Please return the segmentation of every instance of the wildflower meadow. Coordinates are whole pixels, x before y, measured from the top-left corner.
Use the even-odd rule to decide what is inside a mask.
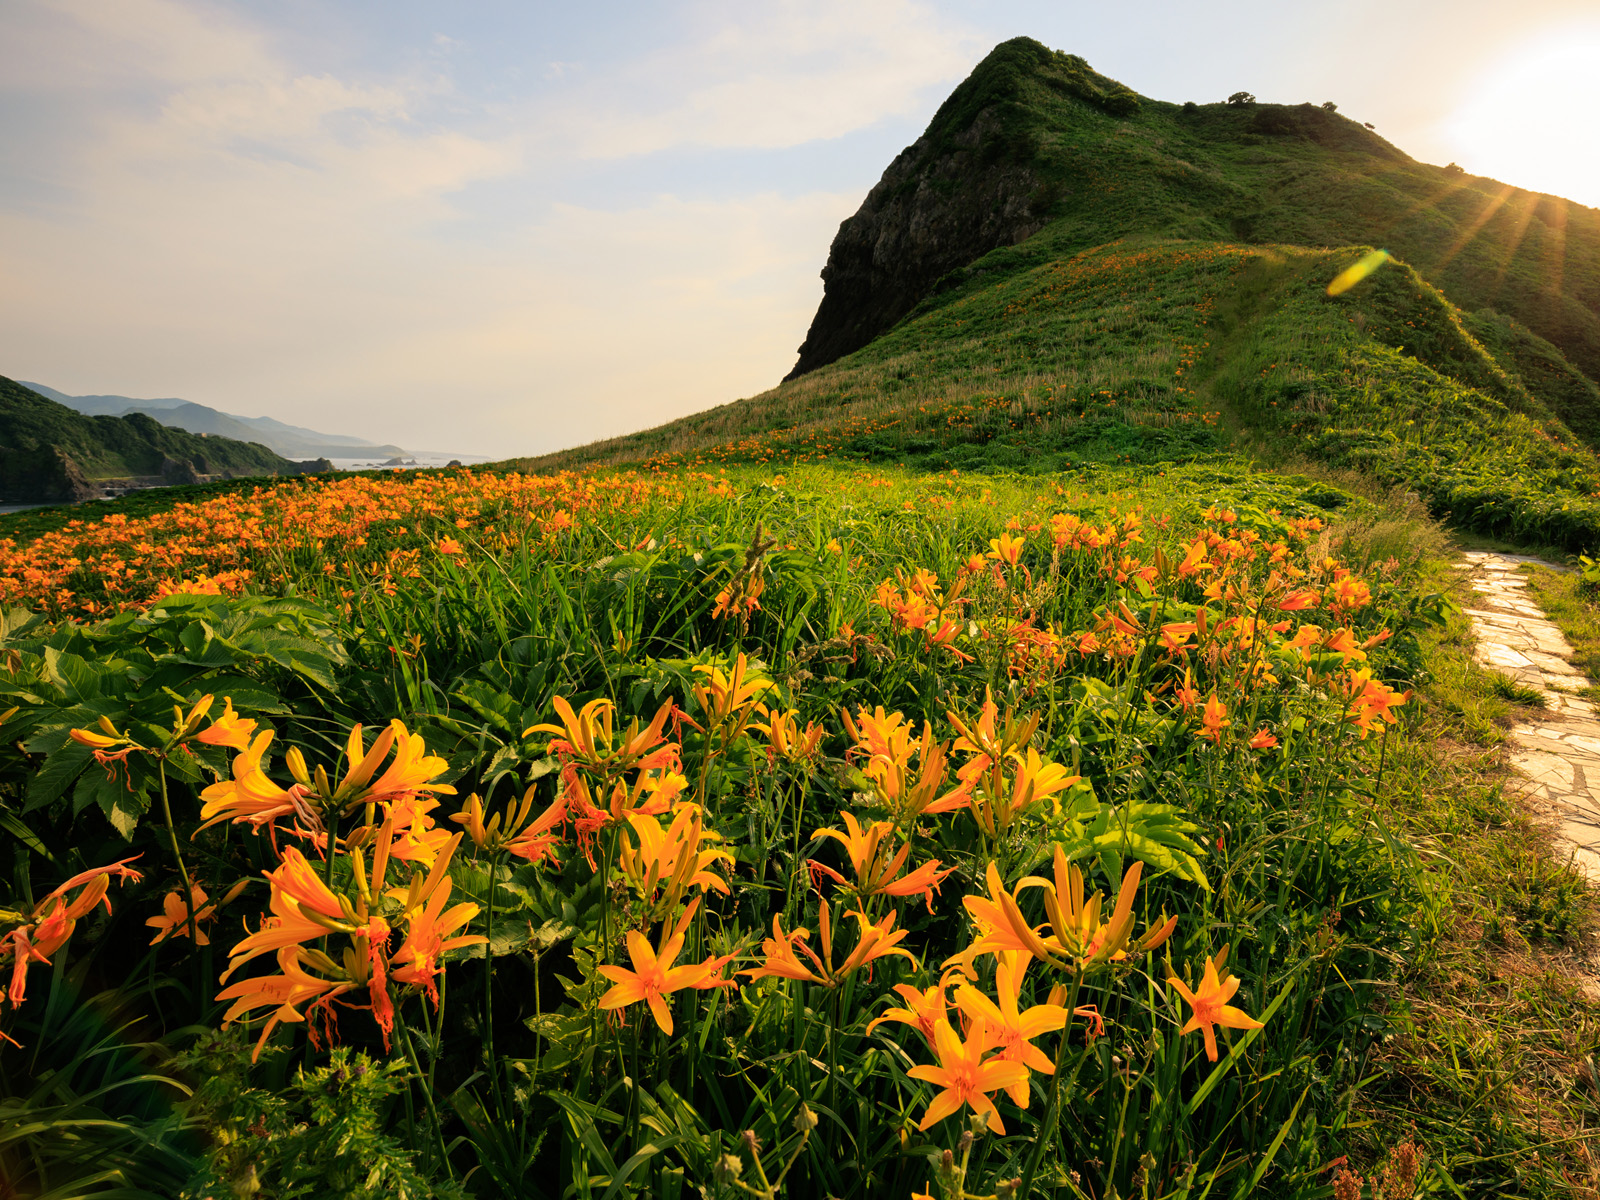
[[[1431,903],[1412,843],[1393,832],[1377,804],[1391,744],[1415,718],[1419,639],[1446,611],[1402,560],[1340,535],[1328,487],[1269,482],[928,476],[818,466],[539,476],[461,472],[301,481],[189,503],[147,517],[74,520],[7,549],[0,577],[0,812],[10,849],[0,921],[0,1070],[27,1113],[0,1148],[12,1194],[49,1196],[898,1197],[1325,1196],[1361,1183],[1336,1170],[1384,1023],[1385,986],[1415,947]],[[1417,1180],[1416,1147],[1396,1133],[1388,1168]]]

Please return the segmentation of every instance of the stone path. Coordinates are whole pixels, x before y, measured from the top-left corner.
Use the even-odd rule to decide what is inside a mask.
[[[1571,646],[1526,591],[1525,579],[1517,570],[1525,562],[1560,570],[1567,569],[1527,556],[1468,551],[1463,566],[1479,599],[1464,612],[1470,617],[1477,642],[1475,657],[1484,665],[1544,694],[1547,707],[1533,722],[1514,725],[1510,732],[1510,760],[1529,780],[1527,794],[1550,812],[1561,847],[1571,852],[1576,866],[1593,880],[1600,883],[1600,723],[1594,705],[1571,694],[1590,685],[1591,681],[1570,665]]]

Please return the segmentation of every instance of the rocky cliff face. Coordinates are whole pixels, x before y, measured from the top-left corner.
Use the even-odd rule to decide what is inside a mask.
[[[841,225],[823,271],[825,294],[789,379],[805,373],[863,346],[904,317],[943,276],[994,249],[1026,239],[1045,225],[1052,197],[1033,166],[1039,147],[1021,110],[1025,83],[1043,77],[1108,111],[1137,105],[1137,98],[1125,88],[1093,73],[1082,60],[1059,54],[1022,37],[998,46],[942,105],[924,135],[894,160],[857,213]]]
[[[985,113],[958,140],[958,148],[929,161],[927,136],[898,156],[855,215],[841,225],[824,268],[825,294],[789,379],[857,350],[904,317],[941,277],[1001,245],[1014,244],[1034,234],[1045,222],[1033,203],[1039,183],[1027,165],[1011,163],[988,170],[973,170],[990,119]]]

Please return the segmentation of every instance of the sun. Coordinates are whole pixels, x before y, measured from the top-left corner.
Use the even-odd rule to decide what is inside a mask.
[[[1445,134],[1464,169],[1522,188],[1556,194],[1587,205],[1600,207],[1600,157],[1593,152],[1600,130],[1600,25],[1591,24],[1544,36],[1513,51],[1488,71],[1467,99],[1445,123]]]

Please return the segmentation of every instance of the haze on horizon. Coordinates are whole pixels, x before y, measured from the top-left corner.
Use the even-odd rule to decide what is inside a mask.
[[[539,453],[645,427],[769,388],[789,369],[821,295],[819,273],[835,230],[955,85],[995,43],[1022,34],[1084,57],[1097,69],[1158,100],[1214,102],[1241,88],[1274,102],[1332,101],[1413,156],[1600,206],[1600,160],[1583,152],[1600,102],[1600,22],[1589,0],[1530,0],[1516,12],[1478,0],[1290,6],[1251,0],[1200,6],[1155,0],[1133,20],[1110,6],[1025,0],[846,0],[740,5],[723,0],[557,4],[219,0],[10,0],[0,20],[0,373],[73,393],[165,396],[416,449],[504,456]]]

